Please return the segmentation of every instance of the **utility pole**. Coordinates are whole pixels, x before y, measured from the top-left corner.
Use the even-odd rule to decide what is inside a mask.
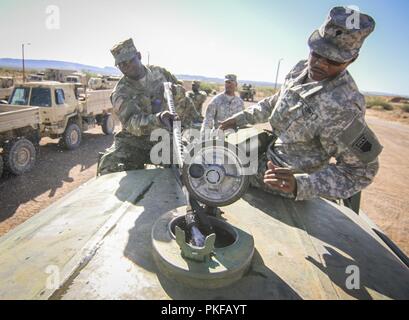
[[[26,45],[30,45],[30,43],[29,43],[24,44],[23,42],[22,47],[22,59],[23,75],[23,83],[26,82],[25,71],[25,62],[24,47]]]
[[[147,54],[148,52],[148,62],[147,64],[149,67],[150,63],[150,53],[148,50]]]
[[[279,72],[281,61],[285,59],[282,58],[280,60],[279,58],[277,69],[276,75],[275,86],[275,90],[277,90],[277,84]]]

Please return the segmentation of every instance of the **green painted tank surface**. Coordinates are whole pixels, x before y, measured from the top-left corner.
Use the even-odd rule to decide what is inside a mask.
[[[241,200],[223,209],[225,219],[234,226],[250,233],[254,238],[254,254],[250,267],[241,279],[229,286],[217,289],[197,289],[186,286],[161,274],[154,262],[151,232],[156,221],[166,213],[184,206],[184,198],[170,169],[150,169],[111,174],[94,179],[58,201],[4,236],[0,238],[0,299],[409,299],[409,270],[378,237],[368,219],[334,203],[321,199],[299,202],[269,195],[251,188]]]

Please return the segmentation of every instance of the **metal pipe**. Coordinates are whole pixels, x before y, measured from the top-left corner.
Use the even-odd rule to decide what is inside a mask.
[[[24,44],[22,44],[22,60],[23,76],[23,84],[26,80],[25,75],[25,68],[24,53]]]
[[[279,58],[277,69],[276,75],[275,86],[275,90],[277,90],[277,84],[279,72],[281,61],[285,59],[282,58],[280,60]]]
[[[23,76],[23,83],[27,82],[26,81],[25,70],[25,61],[24,48],[25,44],[23,42],[22,47],[22,60]],[[27,43],[27,45],[30,45],[30,43]]]

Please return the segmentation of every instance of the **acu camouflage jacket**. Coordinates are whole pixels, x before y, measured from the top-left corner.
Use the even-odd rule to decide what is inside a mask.
[[[268,148],[267,157],[278,165],[292,168],[296,174],[297,186],[296,200],[303,200],[320,197],[345,199],[353,195],[371,183],[379,168],[378,156],[382,148],[373,132],[369,129],[365,122],[365,100],[349,73],[345,71],[335,78],[317,82],[308,82],[308,67],[306,61],[300,61],[287,76],[285,82],[278,93],[239,113],[234,116],[238,125],[253,124],[269,121],[274,134],[277,138]],[[331,158],[336,159],[330,163]]]
[[[117,84],[111,95],[111,100],[114,111],[118,117],[122,125],[122,130],[136,136],[140,136],[149,135],[153,129],[161,127],[161,124],[157,118],[156,114],[167,109],[166,101],[164,101],[164,91],[163,82],[171,82],[178,85],[178,80],[169,72],[163,68],[155,66],[146,67],[146,76],[139,80],[134,80],[124,75]]]

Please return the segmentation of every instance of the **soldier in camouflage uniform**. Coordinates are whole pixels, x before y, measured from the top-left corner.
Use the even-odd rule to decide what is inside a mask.
[[[311,53],[308,61],[300,61],[287,76],[279,92],[242,112],[235,115],[221,124],[220,129],[224,129],[269,121],[273,132],[270,143],[262,146],[266,152],[260,157],[258,174],[253,179],[252,184],[268,191],[301,200],[323,197],[331,199],[346,199],[357,193],[372,182],[379,168],[378,156],[383,148],[365,122],[365,101],[351,76],[346,69],[357,57],[365,38],[374,30],[375,22],[371,17],[356,11],[358,28],[352,28],[347,24],[352,14],[346,7],[335,7],[330,12],[327,19],[320,29],[315,31],[309,39]],[[335,162],[329,161],[335,157]]]
[[[241,111],[243,111],[244,107],[244,103],[242,99],[234,94],[237,88],[237,79],[236,75],[232,74],[225,75],[225,91],[215,96],[208,105],[203,123],[202,122],[201,135],[202,139],[208,138],[210,131],[214,128],[218,128],[219,124],[231,116]]]
[[[124,75],[117,84],[110,96],[114,111],[122,125],[122,131],[116,134],[114,144],[102,156],[98,164],[97,174],[101,175],[113,172],[140,169],[144,168],[144,164],[150,163],[150,151],[156,142],[150,142],[150,134],[154,129],[170,126],[170,122],[175,117],[164,109],[168,109],[164,97],[164,82],[172,82],[176,109],[181,113],[193,103],[186,98],[184,89],[173,75],[165,69],[154,66],[144,66],[141,62],[141,55],[135,47],[132,38],[118,44],[111,49],[116,64]]]
[[[194,122],[202,121],[202,116],[198,111],[196,107],[195,103],[191,96],[185,93],[185,89],[181,86],[177,86],[173,91],[173,95],[178,98],[179,97],[185,97],[182,99],[179,98],[179,103],[175,105],[176,109],[176,113],[177,113],[180,119],[183,129],[191,127]]]
[[[200,91],[200,86],[201,82],[196,80],[192,82],[192,91],[188,91],[187,94],[193,101],[195,105],[197,111],[200,115],[201,120],[203,119],[202,115],[202,111],[203,105],[207,98],[207,93],[204,91]]]

